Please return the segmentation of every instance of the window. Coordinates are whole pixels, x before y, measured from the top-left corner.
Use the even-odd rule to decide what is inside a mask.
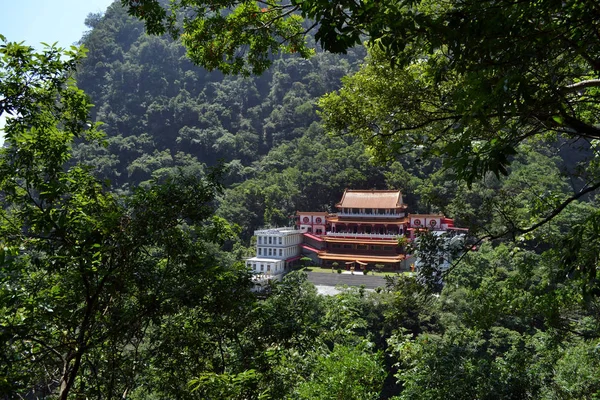
[[[268,244],[272,244],[272,237],[269,237],[268,240]]]
[[[279,249],[279,256],[282,256],[282,249]]]
[[[262,238],[260,235],[258,238],[258,244],[262,244]]]
[[[272,254],[272,250],[270,247],[268,250],[268,255],[271,256]]]
[[[368,248],[368,246],[366,245],[357,245],[357,249],[362,250],[367,250]]]
[[[278,242],[280,246],[282,243],[282,237],[279,237]]]
[[[351,249],[354,247],[350,244],[344,244],[343,247],[345,249]]]
[[[319,217],[317,217],[315,221],[317,222],[315,223],[320,223],[318,224],[322,223],[322,219]]]
[[[340,244],[333,244],[332,247],[333,248],[339,249],[341,247]]]
[[[267,272],[270,272],[271,270],[271,266],[269,265],[267,265]]]
[[[262,249],[260,248],[258,248],[258,255],[262,255]]]
[[[261,272],[264,272],[264,266],[265,265],[261,264]]]
[[[383,249],[385,250],[389,250],[387,251],[392,250],[393,250],[393,247],[391,246],[384,246]]]
[[[373,245],[375,246],[371,246],[371,249],[374,250],[381,250],[381,246],[377,245]]]

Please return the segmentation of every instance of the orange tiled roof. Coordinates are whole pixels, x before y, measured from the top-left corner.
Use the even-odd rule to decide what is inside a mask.
[[[403,206],[401,192],[398,190],[352,190],[346,189],[340,202],[336,206],[339,208],[364,208],[387,209],[395,209]]]

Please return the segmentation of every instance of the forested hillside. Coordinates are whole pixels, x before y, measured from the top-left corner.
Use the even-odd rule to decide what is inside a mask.
[[[316,113],[317,97],[340,87],[342,77],[358,68],[366,53],[363,47],[357,47],[344,57],[321,52],[309,60],[288,56],[278,58],[266,74],[251,77],[225,76],[218,72],[209,72],[190,63],[182,45],[166,36],[158,37],[146,35],[141,22],[127,15],[126,10],[116,2],[102,15],[90,15],[87,20],[90,30],[81,41],[90,51],[79,68],[77,78],[79,86],[89,94],[94,104],[93,117],[103,123],[102,130],[107,133],[106,148],[81,144],[76,151],[76,156],[97,166],[100,174],[118,187],[131,188],[179,169],[199,171],[223,163],[227,170],[225,184],[230,188],[242,182],[246,185],[226,194],[222,214],[251,230],[266,223],[280,224],[288,222],[287,218],[296,208],[319,209],[331,204],[345,186],[382,187],[382,175],[369,166],[362,145],[351,142],[324,138]],[[247,215],[240,221],[237,209],[240,205]],[[329,197],[315,197],[314,193],[330,193]],[[252,185],[259,185],[262,190],[253,193]],[[263,160],[274,149],[275,155]]]
[[[414,1],[397,8],[392,2],[277,2],[178,0],[124,0],[113,3],[104,14],[90,15],[82,42],[88,50],[48,48],[41,52],[0,38],[0,113],[7,112],[6,145],[0,155],[0,398],[241,399],[546,399],[594,399],[600,397],[600,230],[598,145],[600,46],[597,39],[600,11],[592,1]],[[400,188],[412,212],[443,212],[470,231],[464,250],[449,270],[441,270],[438,250],[449,239],[424,233],[406,248],[426,261],[415,273],[389,276],[386,286],[374,291],[347,287],[337,296],[320,296],[302,272],[292,272],[262,300],[251,293],[251,275],[241,261],[258,226],[287,225],[294,210],[329,210],[345,188]],[[223,75],[227,72],[255,71],[260,75]],[[179,39],[161,35],[180,27]]]

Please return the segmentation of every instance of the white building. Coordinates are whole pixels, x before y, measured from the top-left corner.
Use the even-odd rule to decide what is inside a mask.
[[[256,239],[256,256],[246,260],[247,267],[251,269],[254,274],[267,276],[280,275],[284,273],[291,265],[295,261],[299,259],[302,240],[302,231],[291,227],[284,227],[282,228],[277,228],[258,230],[254,232]]]

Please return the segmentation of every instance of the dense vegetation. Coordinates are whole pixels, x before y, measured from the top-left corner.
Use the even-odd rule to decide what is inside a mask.
[[[600,307],[599,294],[600,214],[594,192],[597,187],[596,88],[595,6],[585,1],[543,2],[413,2],[397,9],[381,2],[341,3],[347,12],[335,13],[329,2],[311,1],[270,6],[266,11],[244,1],[236,12],[219,14],[214,11],[233,4],[224,2],[179,1],[165,14],[166,2],[117,1],[102,15],[89,15],[83,43],[89,51],[48,49],[38,55],[31,47],[2,41],[0,49],[0,113],[7,112],[6,145],[0,152],[0,265],[0,395],[5,398],[358,399],[396,398],[403,399],[592,399],[600,396]],[[399,275],[375,293],[354,287],[332,297],[319,296],[301,272],[290,273],[268,298],[259,300],[250,291],[250,276],[240,261],[257,226],[289,224],[294,210],[329,210],[345,188],[402,188],[413,211],[442,211],[472,231],[472,247],[449,272],[436,271],[436,256],[414,277]],[[253,52],[275,52],[279,38],[305,30],[299,18],[285,19],[290,7],[322,23],[315,32],[321,45],[310,60],[290,55],[251,58]],[[142,17],[152,33],[179,27],[178,12],[185,13],[183,46],[169,37],[144,35],[145,25],[127,13]],[[313,39],[293,40],[283,49],[308,57]],[[414,251],[434,254],[443,239],[423,236]],[[185,52],[196,62],[228,72],[263,71],[261,76],[231,76],[193,66]],[[219,53],[253,44],[246,58],[219,58]],[[376,46],[353,47],[365,31]],[[235,34],[216,37],[210,33],[229,25]],[[272,29],[250,38],[246,29]],[[549,44],[546,28],[562,38]],[[431,284],[435,274],[443,273],[443,285]],[[520,35],[532,39],[517,46],[513,40]],[[386,33],[393,28],[405,45]],[[322,51],[349,51],[344,57]],[[318,119],[317,100],[326,125]],[[449,22],[461,29],[442,29]]]

